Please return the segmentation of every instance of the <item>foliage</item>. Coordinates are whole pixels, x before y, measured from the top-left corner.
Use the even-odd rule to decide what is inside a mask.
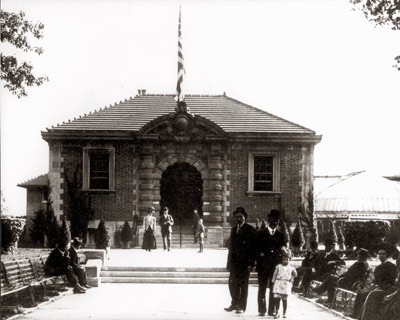
[[[311,233],[307,243],[309,245],[310,241],[314,240],[318,242],[318,238],[317,227],[314,212],[314,198],[313,187],[311,186],[308,191],[306,197],[298,208],[299,216],[299,220],[301,225],[306,227],[306,231]]]
[[[43,49],[40,47],[35,47],[31,46],[28,40],[28,37],[33,37],[40,40],[43,36],[42,32],[44,27],[43,23],[33,23],[25,19],[25,13],[23,12],[16,13],[0,10],[1,43],[5,43],[6,42],[18,49],[19,49],[25,52],[33,52],[39,55],[43,53]],[[4,87],[19,98],[27,96],[26,87],[35,86],[39,86],[49,79],[46,76],[40,77],[35,77],[32,72],[33,66],[29,63],[25,61],[19,62],[15,56],[1,54],[1,68],[0,79],[4,81],[5,83]]]
[[[126,220],[124,224],[124,225],[121,231],[121,241],[124,243],[126,243],[132,240],[132,232],[129,224]]]
[[[338,238],[335,226],[335,222],[333,221],[332,221],[330,222],[330,226],[328,234],[328,238],[332,239],[335,243],[338,243]]]
[[[344,236],[343,231],[341,226],[338,226],[337,229],[337,235],[339,247],[339,249],[344,250],[345,239]]]
[[[286,223],[283,219],[281,219],[279,225],[279,229],[284,235],[284,241],[287,247],[288,243],[289,245],[290,239],[290,235],[289,230]]]
[[[400,245],[400,233],[398,229],[391,227],[391,228],[388,234],[385,239],[385,241],[394,245]]]
[[[345,222],[344,229],[345,245],[349,247],[353,245],[359,248],[365,248],[371,252],[375,252],[376,245],[384,241],[390,230],[390,226],[388,222],[382,221],[374,221],[370,221],[364,222],[357,221],[353,222]]]
[[[91,200],[90,195],[82,190],[82,181],[80,177],[82,176],[79,164],[75,170],[71,180],[69,177],[65,169],[65,178],[67,185],[67,193],[69,206],[69,210],[67,210],[67,216],[71,223],[71,233],[72,237],[80,237],[84,243],[86,242],[88,229],[88,223],[92,220],[95,213],[91,206]]]
[[[27,219],[14,218],[6,217],[1,217],[1,243],[2,249],[6,252],[14,252],[16,248],[19,237],[23,231]]]
[[[99,223],[98,227],[95,234],[95,239],[96,248],[99,249],[105,249],[110,246],[110,239],[107,228],[106,228],[104,219],[101,219]]]
[[[60,232],[58,244],[62,247],[67,245],[71,240],[71,234],[67,225],[65,216],[64,218],[63,216]]]
[[[350,0],[350,2],[354,4],[356,8],[360,9],[364,14],[367,19],[371,22],[376,25],[383,26],[388,26],[394,30],[400,30],[400,0]],[[395,58],[396,64],[393,66],[400,71],[400,55]]]
[[[300,221],[298,222],[293,232],[291,239],[291,244],[296,248],[301,248],[305,243],[305,241],[303,232]]]

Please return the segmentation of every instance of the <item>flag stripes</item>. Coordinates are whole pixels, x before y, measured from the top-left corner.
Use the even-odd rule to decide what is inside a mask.
[[[175,96],[178,102],[184,101],[184,94],[182,90],[183,77],[185,73],[184,62],[183,54],[182,49],[182,43],[181,22],[181,8],[180,6],[179,15],[178,36],[178,76],[177,83],[176,92]]]

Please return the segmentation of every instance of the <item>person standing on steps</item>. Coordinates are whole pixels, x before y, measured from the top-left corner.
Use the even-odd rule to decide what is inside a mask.
[[[198,233],[198,225],[200,217],[197,209],[194,209],[193,214],[193,228],[194,244],[196,244],[198,240],[197,231]]]
[[[281,261],[281,248],[285,246],[284,234],[277,229],[278,224],[280,217],[280,212],[274,209],[267,215],[268,225],[265,229],[261,229],[257,234],[256,245],[256,260],[259,286],[258,293],[258,311],[260,316],[264,316],[267,311],[266,294],[267,287],[269,291],[268,316],[275,316],[275,307],[273,294],[272,279],[275,268]]]
[[[243,207],[238,207],[233,213],[236,223],[231,229],[229,250],[228,254],[227,269],[230,273],[229,278],[229,289],[231,297],[231,305],[223,309],[226,311],[232,311],[236,310],[236,314],[241,314],[246,311],[248,292],[248,288],[250,271],[253,269],[255,262],[254,252],[255,228],[245,222],[247,218],[247,213]]]
[[[200,218],[198,221],[198,226],[196,234],[196,237],[198,240],[200,248],[198,252],[198,253],[202,253],[203,252],[204,242],[204,237],[205,229],[203,223],[203,219]]]
[[[156,230],[156,218],[152,215],[155,211],[155,207],[149,207],[147,211],[147,215],[143,219],[143,228],[144,232],[142,245],[142,249],[144,249],[149,252],[153,249],[157,249],[156,242],[155,234]]]
[[[162,211],[163,211],[163,213],[160,218],[159,223],[160,221],[161,232],[163,241],[163,245],[164,251],[166,250],[170,251],[171,249],[172,226],[174,223],[174,221],[172,216],[168,214],[169,211],[168,207],[164,207]]]

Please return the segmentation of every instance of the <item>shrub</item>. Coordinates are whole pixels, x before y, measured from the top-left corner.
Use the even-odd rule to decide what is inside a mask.
[[[298,249],[302,249],[301,248],[305,243],[305,241],[303,231],[299,221],[294,230],[292,235],[291,242],[293,246],[294,247]]]
[[[124,225],[121,231],[121,241],[124,243],[126,243],[132,240],[132,232],[129,224],[126,220],[124,224]]]
[[[26,222],[26,219],[14,218],[6,217],[1,219],[1,245],[2,249],[6,252],[14,252],[17,247],[18,239],[22,232]]]
[[[347,246],[355,245],[358,248],[364,248],[370,251],[371,253],[375,251],[376,245],[382,242],[388,234],[390,229],[389,223],[384,221],[371,221],[363,222],[358,221],[354,222],[345,222],[344,227],[344,234],[346,247]]]
[[[98,227],[95,234],[95,239],[96,249],[105,249],[110,246],[110,238],[108,232],[108,231],[105,225],[105,222],[102,218],[99,223]]]
[[[290,241],[290,237],[289,230],[287,226],[285,221],[284,220],[280,220],[279,228],[280,230],[284,235],[284,241],[287,247]]]
[[[66,221],[65,217],[63,217],[62,224],[60,229],[60,233],[58,241],[58,244],[61,246],[66,246],[71,240],[71,235],[68,227]]]

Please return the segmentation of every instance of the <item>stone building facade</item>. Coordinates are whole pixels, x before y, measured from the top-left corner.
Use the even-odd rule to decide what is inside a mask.
[[[208,233],[215,243],[223,245],[231,219],[231,212],[238,206],[244,207],[249,215],[249,221],[253,223],[256,218],[263,219],[271,209],[280,209],[290,223],[297,220],[297,209],[313,182],[313,153],[315,145],[322,139],[313,131],[223,95],[217,96],[186,95],[185,103],[176,104],[172,95],[151,95],[141,91],[139,95],[111,107],[105,108],[48,129],[41,134],[48,143],[50,152],[49,172],[54,210],[57,216],[68,215],[70,208],[67,180],[75,182],[90,200],[90,205],[94,212],[94,217],[88,227],[95,228],[101,218],[105,220],[111,234],[125,221],[132,221],[133,215],[145,216],[147,207],[154,206],[158,212],[162,206],[168,206],[176,221],[184,225],[190,224],[193,209],[197,208],[203,218]]]

